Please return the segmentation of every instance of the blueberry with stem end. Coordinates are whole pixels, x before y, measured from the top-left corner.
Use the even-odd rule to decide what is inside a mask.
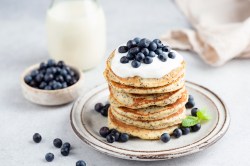
[[[144,57],[146,58],[142,61],[146,64],[150,64],[154,61],[153,60],[152,58],[147,56],[148,57]]]
[[[135,60],[141,62],[145,57],[146,56],[142,53],[140,52],[135,56]]]
[[[118,141],[123,142],[127,142],[129,139],[129,135],[126,133],[121,133]]]
[[[175,59],[176,56],[174,52],[169,52],[168,55],[169,58],[174,59]]]
[[[158,54],[158,59],[163,62],[166,62],[167,60],[167,56],[163,53],[159,55]]]
[[[106,139],[108,143],[112,143],[115,142],[115,136],[111,134],[107,135]]]
[[[164,46],[162,49],[163,52],[170,52],[171,50],[169,46]]]

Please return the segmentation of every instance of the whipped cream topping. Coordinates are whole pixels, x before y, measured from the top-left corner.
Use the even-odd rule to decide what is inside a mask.
[[[153,58],[153,62],[151,64],[147,64],[141,63],[141,66],[138,68],[133,68],[131,65],[132,60],[129,63],[123,64],[120,61],[121,57],[127,55],[127,53],[119,53],[118,50],[119,46],[115,51],[115,54],[111,62],[111,68],[114,73],[118,76],[124,78],[138,76],[144,78],[160,78],[169,73],[174,69],[180,66],[183,61],[183,57],[177,52],[173,50],[171,51],[174,52],[176,56],[174,59],[169,58],[168,57],[166,62],[163,62],[159,60],[157,56]]]

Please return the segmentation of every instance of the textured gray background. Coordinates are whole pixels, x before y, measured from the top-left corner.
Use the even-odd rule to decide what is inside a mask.
[[[118,165],[121,166],[136,165],[140,166],[149,165],[189,166],[200,165],[208,166],[213,165],[227,166],[240,165],[250,165],[249,157],[250,149],[250,131],[248,125],[250,114],[249,108],[250,98],[249,96],[250,92],[250,60],[233,60],[223,67],[217,68],[213,68],[203,63],[197,55],[186,53],[183,54],[187,62],[187,79],[205,86],[217,93],[226,103],[231,113],[232,119],[231,125],[229,131],[218,143],[206,150],[197,154],[167,161],[151,162],[140,162],[123,160],[107,156],[91,149],[76,138],[73,133],[69,123],[69,112],[72,104],[59,107],[43,107],[30,103],[23,98],[20,88],[19,79],[21,72],[27,67],[35,63],[48,59],[44,23],[46,10],[50,2],[49,0],[0,0],[0,76],[1,80],[0,93],[0,166],[7,166],[22,165],[29,166],[52,165],[56,166],[67,165],[75,165],[75,161],[79,159],[84,159],[89,165],[102,166]],[[106,14],[108,31],[107,29],[108,43],[107,54],[119,44],[127,40],[136,36],[152,38],[158,37],[165,31],[170,28],[183,27],[189,27],[188,23],[176,7],[172,1],[164,0],[102,0],[101,2]],[[104,82],[102,75],[104,68],[104,62],[95,69],[85,73],[86,84],[85,91],[95,86]],[[59,137],[66,141],[71,142],[74,147],[71,155],[67,157],[61,157],[58,150],[54,148],[51,143],[55,137]],[[31,139],[34,132],[40,132],[44,138],[40,144],[34,145]],[[44,155],[50,151],[55,154],[55,160],[51,163],[44,162]]]

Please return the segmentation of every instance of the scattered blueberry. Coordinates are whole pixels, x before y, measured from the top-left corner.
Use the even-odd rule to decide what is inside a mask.
[[[174,52],[169,52],[168,55],[169,58],[174,59],[176,56]]]
[[[188,127],[181,127],[180,129],[182,130],[182,134],[185,135],[189,134],[190,132],[190,128]]]
[[[86,166],[86,165],[85,161],[81,160],[80,160],[76,162],[76,166]]]
[[[58,138],[56,138],[55,140],[54,138],[53,144],[55,147],[60,148],[61,148],[62,144],[62,140]]]
[[[190,96],[189,94],[188,101],[194,100],[194,98],[191,94]]]
[[[47,153],[45,156],[46,161],[50,162],[53,161],[54,158],[54,154],[52,153]]]
[[[128,57],[124,56],[122,58],[121,56],[120,62],[124,64],[127,63],[129,63],[129,61]]]
[[[95,104],[95,105],[94,109],[98,112],[102,111],[100,110],[103,109],[103,107],[104,107],[102,103],[99,103]]]
[[[169,142],[171,138],[169,134],[167,133],[163,133],[160,138],[162,142],[166,143]]]
[[[106,138],[108,143],[113,143],[115,140],[115,136],[111,134],[109,134],[109,136],[108,134]]]
[[[154,60],[150,57],[144,57],[146,58],[142,61],[146,64],[151,64],[153,61]]]
[[[142,53],[146,56],[148,56],[149,52],[150,51],[146,48],[144,48],[141,50],[141,54]]]
[[[193,108],[191,111],[191,115],[193,116],[197,116],[198,108]]]
[[[108,115],[108,108],[107,107],[103,107],[100,112],[102,116],[103,115],[105,117],[109,116]]]
[[[174,130],[173,133],[174,137],[177,138],[178,138],[182,136],[182,130],[178,128]]]
[[[185,106],[185,107],[189,109],[189,108],[193,108],[195,105],[195,104],[194,100],[191,100],[187,102]]]
[[[128,47],[126,46],[121,46],[118,48],[118,52],[121,53],[126,53],[128,51]]]
[[[64,147],[65,147],[69,149],[70,151],[71,147],[70,143],[66,142],[61,146]]]
[[[191,127],[191,131],[194,132],[196,132],[200,130],[201,128],[201,123],[200,125],[199,123]]]
[[[141,53],[139,53],[135,56],[135,60],[140,62],[145,58],[144,54],[140,52]]]
[[[139,61],[135,60],[133,60],[131,64],[133,68],[137,68],[140,67],[141,63]]]
[[[68,156],[70,151],[70,149],[66,147],[62,147],[61,150],[61,154],[64,156]]]
[[[167,58],[165,54],[163,53],[159,55],[158,56],[159,60],[161,60],[163,62],[167,61]]]
[[[99,130],[99,134],[103,137],[106,138],[108,134],[109,136],[110,132],[110,131],[108,127],[103,127]]]
[[[129,139],[129,135],[126,133],[121,133],[118,141],[123,142],[127,142]]]
[[[33,140],[35,143],[39,143],[42,139],[41,135],[39,133],[35,133],[33,136]]]
[[[115,141],[118,141],[120,136],[120,132],[119,132],[116,130],[111,130],[110,134],[114,136],[115,137]]]

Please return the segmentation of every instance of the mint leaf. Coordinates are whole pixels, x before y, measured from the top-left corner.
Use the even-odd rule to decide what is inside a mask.
[[[182,122],[182,126],[186,127],[190,127],[195,125],[196,124],[200,122],[199,118],[197,117],[191,116],[187,116]]]
[[[211,118],[211,117],[207,112],[205,108],[201,109],[200,108],[197,112],[197,117],[201,120],[210,120]]]

